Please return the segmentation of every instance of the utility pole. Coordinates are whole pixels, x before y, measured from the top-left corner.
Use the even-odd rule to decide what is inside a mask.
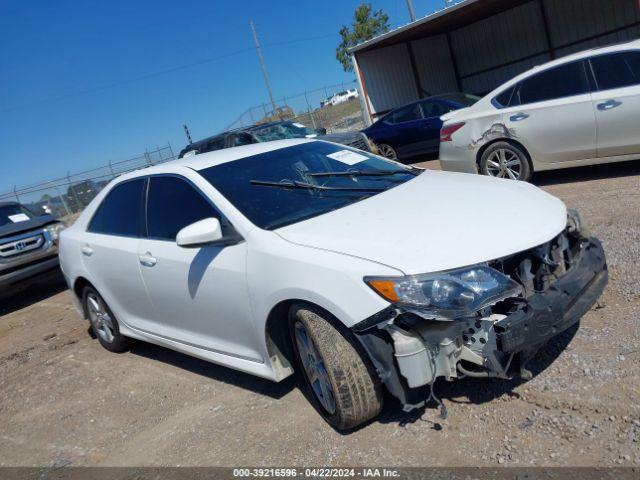
[[[415,22],[416,19],[411,0],[406,0],[407,5],[409,12],[411,22]]]
[[[276,113],[276,107],[270,82],[268,74],[262,53],[253,21],[248,22],[250,23],[250,28],[251,28],[255,46],[258,57],[263,74],[265,82],[268,92],[273,112]]]
[[[193,143],[192,140],[188,127],[186,124],[183,124],[183,128],[188,140],[188,143],[191,144]]]

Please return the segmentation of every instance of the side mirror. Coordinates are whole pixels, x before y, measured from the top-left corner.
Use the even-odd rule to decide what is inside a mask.
[[[327,129],[325,128],[318,128],[314,131],[320,135],[326,135],[327,133]]]
[[[221,225],[217,218],[208,218],[189,225],[178,232],[176,241],[178,246],[186,248],[194,248],[217,242],[223,239],[223,235]]]

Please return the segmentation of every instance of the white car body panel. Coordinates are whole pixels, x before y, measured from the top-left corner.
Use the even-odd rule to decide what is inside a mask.
[[[478,174],[478,163],[482,147],[496,141],[509,140],[521,144],[528,152],[532,162],[534,171],[539,171],[636,159],[640,159],[640,132],[636,127],[640,122],[640,85],[623,88],[600,91],[595,90],[591,93],[499,109],[491,103],[494,97],[523,80],[550,68],[574,61],[606,54],[631,50],[640,52],[640,40],[581,52],[546,63],[521,74],[492,91],[471,107],[447,114],[441,117],[444,122],[443,127],[462,122],[464,126],[452,134],[452,141],[441,142],[439,159],[444,170]],[[597,106],[608,101],[619,102],[612,108],[602,110]],[[529,116],[516,122],[511,119],[520,114]]]
[[[295,243],[375,260],[400,270],[405,274],[431,273],[474,264],[502,257],[546,242],[562,231],[566,223],[566,210],[562,202],[537,188],[521,182],[512,182],[484,177],[475,177],[435,171],[427,171],[415,179],[386,192],[333,212],[282,228],[276,232],[284,238]],[[485,205],[498,205],[497,210],[487,209]],[[449,198],[459,209],[447,204]],[[501,242],[499,238],[508,238],[509,242]]]
[[[542,244],[558,234],[566,225],[566,209],[561,201],[530,185],[518,182],[429,171],[392,189],[343,208],[272,231],[258,229],[196,171],[251,155],[309,142],[314,140],[288,140],[244,146],[208,153],[123,175],[106,187],[82,213],[76,223],[61,234],[60,257],[64,274],[72,288],[79,279],[85,279],[97,288],[119,321],[121,333],[268,379],[280,380],[292,372],[291,366],[278,364],[265,331],[269,315],[281,302],[301,300],[317,304],[349,327],[387,308],[390,304],[364,283],[364,276],[389,276],[445,270],[494,259]],[[168,173],[186,178],[214,203],[243,239],[234,245],[181,248],[174,242],[87,233],[87,227],[98,206],[114,186],[128,179]]]

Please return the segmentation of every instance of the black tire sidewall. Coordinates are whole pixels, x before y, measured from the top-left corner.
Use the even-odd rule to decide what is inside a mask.
[[[302,311],[307,311],[314,314],[327,324],[351,346],[366,368],[367,374],[374,386],[374,389],[382,407],[382,399],[381,386],[374,369],[368,357],[359,346],[349,330],[329,313],[314,305],[302,302],[292,306],[289,312],[289,330],[298,373],[302,377],[306,395],[310,402],[328,423],[334,428],[341,431],[349,431],[372,418],[368,418],[357,424],[344,427],[342,414],[347,407],[342,403],[343,399],[340,394],[339,386],[336,382],[333,370],[334,366],[328,363],[322,349],[322,345],[315,336],[314,329],[309,326],[303,316],[297,314]],[[331,414],[323,407],[314,390],[308,378],[300,357],[295,336],[295,322],[302,323],[318,354],[325,364],[333,392],[336,405],[336,412]]]
[[[296,314],[298,310],[292,309],[290,316],[290,325],[291,341],[293,345],[293,349],[299,374],[303,381],[306,389],[307,397],[318,411],[332,426],[336,427],[340,421],[339,414],[340,405],[336,394],[337,388],[333,376],[329,372],[329,378],[334,395],[334,399],[336,403],[336,411],[332,414],[325,409],[318,398],[310,382],[306,371],[303,365],[295,336],[295,323],[300,322],[305,328],[308,336],[312,342],[316,351],[324,363],[325,361],[322,352],[319,348],[315,337],[312,331],[306,323],[303,318],[299,318]]]
[[[532,173],[532,169],[529,157],[525,151],[512,143],[508,142],[497,142],[493,144],[483,152],[480,163],[480,171],[482,175],[489,176],[487,169],[487,161],[490,155],[495,151],[499,149],[509,150],[517,155],[522,165],[521,176],[518,180],[527,182],[531,179]]]

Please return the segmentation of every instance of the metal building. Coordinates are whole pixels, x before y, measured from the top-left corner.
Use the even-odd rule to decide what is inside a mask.
[[[640,0],[465,0],[455,5],[365,42],[352,49],[353,61],[369,120],[373,120],[391,109],[406,103],[435,94],[456,91],[461,91],[483,95],[519,73],[555,58],[586,49],[633,39],[640,37]]]

